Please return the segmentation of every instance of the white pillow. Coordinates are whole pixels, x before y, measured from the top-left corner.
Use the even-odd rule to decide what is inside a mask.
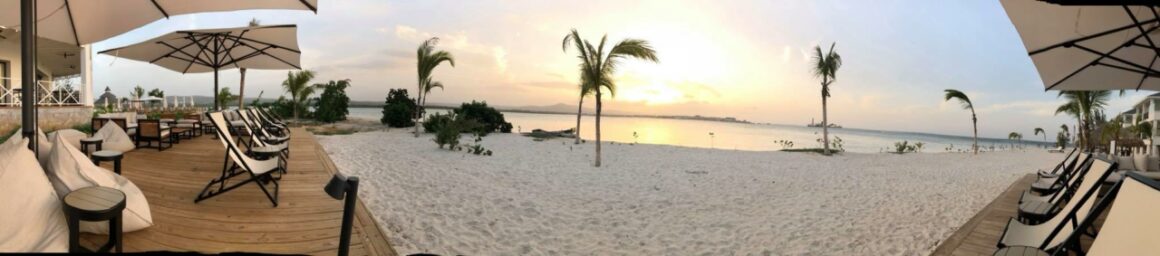
[[[65,141],[62,135],[57,135],[54,139],[55,144],[46,167],[49,179],[53,182],[53,186],[60,195],[86,187],[96,186],[109,187],[122,191],[126,197],[126,207],[122,214],[123,225],[122,232],[130,232],[147,228],[153,224],[148,203],[141,190],[131,182],[123,177],[94,164],[81,152]],[[82,222],[80,229],[83,232],[98,234],[108,234],[108,222]]]
[[[123,152],[129,152],[136,148],[135,142],[125,133],[124,129],[113,122],[107,122],[101,129],[94,133],[93,138],[103,138],[102,147],[103,150],[113,150]]]
[[[38,127],[37,129],[36,136],[38,140],[38,146],[37,155],[41,165],[45,163],[42,159],[45,159],[49,153],[52,147],[52,144],[47,138],[43,131]],[[12,136],[15,137],[19,137],[23,136],[20,131],[22,131],[22,127],[17,129],[17,133]]]
[[[65,139],[65,141],[76,148],[81,148],[80,140],[88,137],[86,133],[73,129],[63,129],[59,130],[47,134],[47,137],[50,138],[54,137],[58,134],[63,135]]]
[[[6,188],[0,195],[0,219],[0,252],[67,252],[69,232],[64,214],[61,207],[60,199],[53,189],[40,166],[33,158],[33,153],[27,149],[28,140],[17,136],[0,145],[0,188]]]
[[[1133,158],[1129,156],[1115,156],[1115,162],[1119,164],[1118,169],[1119,170],[1135,170],[1136,168],[1135,163]]]
[[[1148,165],[1148,158],[1149,157],[1144,154],[1134,154],[1132,157],[1133,167],[1134,165],[1134,170],[1144,172],[1142,171],[1147,171]],[[1123,169],[1125,168],[1120,168]]]

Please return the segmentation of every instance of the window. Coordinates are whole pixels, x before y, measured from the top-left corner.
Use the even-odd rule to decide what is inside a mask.
[[[10,84],[10,66],[8,61],[4,60],[0,60],[0,87],[5,88],[9,88]]]

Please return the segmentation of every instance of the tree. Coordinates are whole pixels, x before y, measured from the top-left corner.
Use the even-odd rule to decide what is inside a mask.
[[[415,100],[409,97],[406,89],[390,89],[382,111],[383,116],[380,121],[388,126],[397,128],[414,126],[415,124],[413,117],[418,108]]]
[[[223,87],[222,89],[221,87],[217,97],[218,103],[219,105],[224,106],[228,102],[235,100],[237,96],[233,95],[229,87]]]
[[[434,37],[427,40],[419,46],[417,52],[418,90],[417,101],[421,110],[425,105],[427,95],[432,89],[437,87],[443,89],[444,87],[442,83],[437,81],[432,81],[432,76],[433,70],[441,64],[447,62],[453,67],[455,66],[454,57],[448,52],[441,50],[436,51],[434,48],[438,42],[438,38]],[[416,111],[415,118],[417,123],[422,117],[422,111]],[[418,126],[416,126],[414,132],[415,137],[419,136]]]
[[[945,89],[945,95],[944,100],[949,101],[952,99],[957,99],[961,104],[964,109],[969,109],[971,112],[971,117],[973,128],[973,142],[972,146],[974,154],[978,154],[977,125],[977,116],[973,107],[972,103],[967,95],[960,91],[952,89]]]
[[[1045,130],[1039,127],[1035,127],[1037,128],[1034,128],[1034,135],[1042,135],[1044,138],[1044,143],[1046,143],[1046,134]]]
[[[577,57],[581,60],[580,69],[581,88],[592,87],[596,101],[596,127],[595,166],[599,167],[601,163],[601,129],[600,125],[602,108],[602,89],[607,89],[609,93],[615,96],[616,84],[612,77],[621,61],[627,58],[634,58],[658,63],[659,61],[655,51],[647,41],[638,39],[624,39],[606,51],[605,46],[607,39],[607,33],[603,36],[599,44],[594,46],[591,42],[582,39],[576,29],[572,29],[570,33],[564,37],[562,47],[566,53],[569,44],[573,44],[579,53]]]
[[[839,54],[834,51],[837,42],[831,44],[831,48],[825,54],[819,46],[815,46],[815,55],[812,69],[815,76],[822,79],[821,86],[821,90],[823,113],[822,122],[824,151],[822,152],[826,155],[830,155],[830,145],[828,137],[828,131],[829,125],[828,121],[827,100],[830,96],[830,85],[835,81],[837,72],[842,64],[842,60]]]
[[[164,98],[164,91],[161,90],[157,88],[151,90],[146,94],[151,97]],[[156,107],[157,102],[155,101],[150,101],[150,106],[152,107]]]
[[[244,90],[246,73],[247,69],[244,67],[239,68],[240,76],[239,90],[238,101],[238,108],[240,109],[244,108]],[[248,25],[250,27],[256,27],[260,26],[260,21],[255,18],[252,18]]]
[[[315,72],[308,70],[305,70],[297,72],[292,71],[288,72],[287,78],[282,84],[284,89],[290,96],[289,100],[293,107],[293,115],[296,120],[300,118],[302,112],[306,111],[306,104],[308,100],[313,93],[315,88],[309,85],[310,80],[315,76]]]
[[[1022,136],[1020,133],[1015,132],[1011,132],[1010,134],[1009,132],[1008,138],[1009,140],[1018,141],[1020,145]],[[1013,143],[1012,145],[1012,149],[1014,149],[1015,148],[1015,144]]]
[[[344,121],[349,113],[348,107],[350,100],[346,94],[345,89],[351,86],[348,79],[335,81],[333,80],[325,84],[316,84],[315,87],[323,90],[315,105],[315,119],[322,122],[331,123],[339,121]]]
[[[1095,114],[1106,106],[1111,93],[1110,91],[1061,91],[1058,96],[1063,98],[1067,101],[1056,109],[1056,114],[1062,113],[1066,113],[1076,118],[1078,124],[1077,131],[1077,135],[1079,142],[1079,146],[1083,147],[1089,150],[1093,149],[1095,145],[1092,139],[1092,131],[1095,127]]]
[[[578,86],[580,90],[580,94],[577,114],[575,130],[574,129],[575,139],[574,144],[579,144],[581,140],[580,134],[582,111],[583,101],[585,97],[592,94],[594,88],[582,83]],[[564,48],[566,51],[567,46],[565,42]]]
[[[138,85],[131,91],[130,95],[134,100],[138,100],[145,96],[146,96],[146,91],[139,85]]]

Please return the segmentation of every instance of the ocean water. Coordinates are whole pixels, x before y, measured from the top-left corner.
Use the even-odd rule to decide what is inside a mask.
[[[628,143],[658,144],[708,148],[757,151],[781,150],[787,147],[778,141],[793,141],[793,148],[807,148],[820,147],[821,128],[811,128],[805,126],[731,123],[707,121],[633,117],[601,117],[601,134],[603,140]],[[894,143],[903,141],[925,143],[921,152],[957,152],[970,149],[972,137],[893,131],[884,131],[850,128],[830,129],[831,140],[841,138],[844,150],[851,152],[872,153],[892,151]],[[576,115],[518,113],[504,112],[505,119],[513,124],[513,132],[528,132],[537,128],[550,131],[562,130],[575,127]],[[381,108],[350,108],[350,117],[378,121],[381,117]],[[980,138],[979,143],[982,149],[989,150],[992,146],[996,151],[1012,147],[1012,140]],[[580,137],[589,141],[595,137],[595,117],[583,116]],[[1042,143],[1025,140],[1021,146],[1032,148],[1041,147]]]

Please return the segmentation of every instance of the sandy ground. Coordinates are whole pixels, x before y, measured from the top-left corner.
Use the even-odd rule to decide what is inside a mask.
[[[360,196],[366,202],[398,252],[481,255],[573,254],[626,255],[754,254],[777,255],[926,255],[1021,175],[1052,166],[1062,155],[1035,150],[983,154],[931,153],[901,155],[848,153],[832,158],[809,153],[760,152],[702,149],[655,145],[604,144],[604,168],[592,167],[594,144],[573,145],[569,139],[538,142],[513,134],[491,134],[481,143],[495,152],[495,156],[478,156],[437,149],[429,134],[415,139],[407,130],[394,129],[318,138],[342,172],[362,178]]]

